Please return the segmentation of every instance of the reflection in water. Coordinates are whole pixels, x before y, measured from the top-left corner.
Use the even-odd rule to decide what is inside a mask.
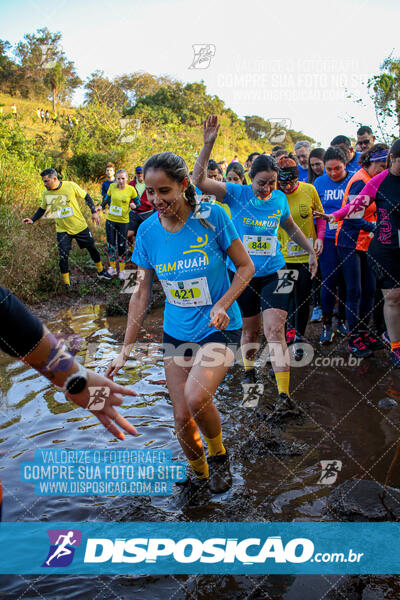
[[[34,449],[58,446],[68,448],[104,448],[111,445],[123,448],[169,448],[175,458],[183,458],[175,435],[171,405],[167,391],[160,347],[162,313],[157,310],[148,316],[134,354],[115,381],[132,387],[141,395],[127,398],[120,412],[135,424],[140,435],[118,442],[100,425],[95,417],[76,407],[31,368],[1,355],[0,360],[0,430],[0,469],[5,495],[3,519],[7,521],[30,520],[71,521],[93,520],[112,521],[163,521],[167,520],[262,521],[322,520],[330,517],[325,514],[326,499],[333,486],[317,485],[321,473],[320,460],[340,460],[344,464],[335,486],[355,476],[383,481],[393,454],[389,450],[399,436],[399,408],[377,409],[378,401],[389,396],[400,402],[400,389],[397,376],[384,373],[388,366],[384,359],[366,363],[359,375],[350,367],[328,367],[293,369],[292,381],[293,397],[304,408],[305,420],[274,431],[268,425],[266,408],[246,409],[241,406],[240,368],[233,367],[218,390],[216,400],[223,422],[224,436],[232,458],[233,488],[200,507],[179,508],[179,490],[175,489],[171,497],[47,497],[34,495],[33,485],[19,482],[19,462],[33,459]],[[144,600],[162,597],[187,598],[305,598],[312,600],[321,598],[338,578],[275,576],[260,577],[217,576],[141,577],[62,577],[52,576],[35,583],[35,589],[45,598],[139,598]],[[126,317],[105,317],[103,306],[85,306],[65,310],[47,324],[53,332],[63,337],[79,361],[101,373],[117,353],[125,332]],[[1,597],[38,597],[25,591],[32,577],[11,577],[0,577]],[[272,402],[276,395],[276,387],[265,377],[264,400]],[[400,487],[400,475],[398,469],[393,475],[390,485]],[[272,434],[278,440],[275,446],[271,442]]]

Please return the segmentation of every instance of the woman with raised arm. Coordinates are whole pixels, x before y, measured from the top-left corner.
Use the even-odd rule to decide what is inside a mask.
[[[255,274],[249,285],[238,299],[243,319],[242,350],[245,373],[244,383],[251,383],[255,381],[254,361],[258,345],[261,312],[264,332],[269,345],[271,363],[273,367],[278,388],[278,398],[274,405],[275,410],[290,410],[295,407],[289,396],[290,363],[285,336],[285,326],[288,310],[289,296],[294,284],[290,279],[291,271],[285,271],[285,261],[277,238],[279,227],[283,227],[290,237],[309,254],[309,265],[313,277],[317,269],[317,259],[312,245],[292,219],[286,197],[282,192],[276,189],[278,169],[275,159],[264,155],[258,156],[252,163],[250,173],[251,185],[239,185],[211,180],[207,176],[207,163],[218,134],[219,124],[216,116],[211,116],[205,121],[203,132],[204,145],[194,166],[193,181],[203,192],[215,195],[217,200],[228,204],[231,210],[232,220],[255,266]],[[234,275],[236,269],[232,261],[228,261],[228,267]]]
[[[132,296],[130,301],[127,328],[121,353],[108,368],[107,375],[113,377],[126,362],[142,325],[148,303],[153,269],[157,274],[166,295],[163,331],[164,364],[168,388],[173,406],[176,432],[179,441],[196,477],[190,480],[187,489],[192,498],[208,489],[215,493],[225,492],[232,485],[227,451],[223,443],[221,418],[212,398],[233,361],[235,352],[239,347],[242,322],[236,299],[247,285],[254,272],[254,267],[241,242],[234,226],[224,210],[219,205],[203,202],[200,208],[184,159],[168,151],[151,156],[144,165],[144,178],[148,199],[157,212],[141,224],[138,230],[132,261],[138,266],[138,290]],[[230,284],[226,265],[228,255],[238,272]],[[204,436],[208,449],[208,461],[205,454],[200,434]]]

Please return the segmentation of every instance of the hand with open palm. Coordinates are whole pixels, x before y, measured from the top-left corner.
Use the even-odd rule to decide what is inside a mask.
[[[213,145],[217,137],[219,128],[220,126],[218,122],[218,117],[215,115],[211,115],[204,121],[203,130],[203,135],[204,145],[209,144]]]

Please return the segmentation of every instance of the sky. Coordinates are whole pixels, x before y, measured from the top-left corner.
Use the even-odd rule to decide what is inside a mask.
[[[345,134],[354,137],[359,122],[376,128],[374,111],[363,84],[372,75],[378,73],[383,59],[391,53],[396,57],[400,56],[398,29],[400,6],[399,0],[386,0],[382,3],[370,0],[337,0],[333,3],[311,0],[281,2],[268,0],[236,1],[216,0],[51,0],[0,0],[0,38],[15,44],[26,34],[44,26],[62,33],[62,45],[68,58],[75,62],[79,76],[84,80],[96,69],[101,69],[110,77],[124,73],[147,71],[156,75],[167,74],[184,82],[205,81],[208,93],[217,95],[240,116],[257,115],[283,123],[312,137],[326,147],[336,134]],[[197,63],[193,69],[196,45],[208,46],[212,55],[209,62]],[[349,96],[365,98],[366,106],[356,104]],[[74,99],[78,103],[84,99],[81,91]]]

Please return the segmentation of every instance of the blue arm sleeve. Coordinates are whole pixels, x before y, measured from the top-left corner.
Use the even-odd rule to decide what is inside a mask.
[[[109,195],[107,194],[106,194],[102,201],[101,208],[104,210],[107,204],[110,204],[111,199]]]

